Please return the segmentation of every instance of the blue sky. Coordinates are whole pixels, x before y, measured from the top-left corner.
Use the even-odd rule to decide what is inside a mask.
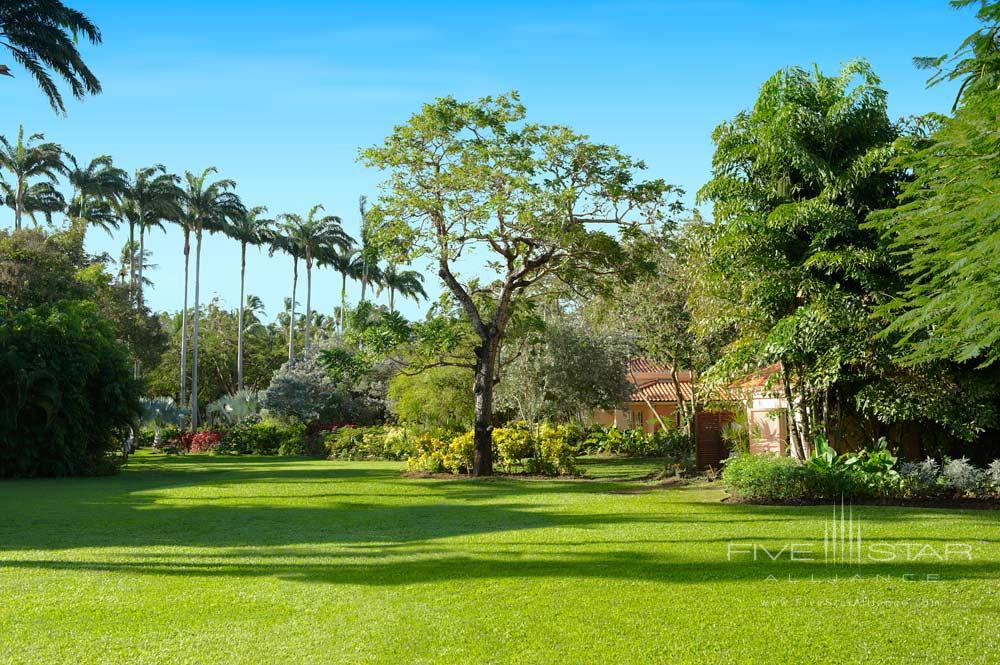
[[[912,56],[950,52],[976,25],[971,11],[953,11],[944,0],[857,2],[655,2],[575,3],[363,2],[143,2],[66,0],[101,26],[105,44],[84,51],[105,89],[100,96],[67,103],[68,117],[57,117],[23,71],[1,82],[0,133],[14,135],[19,123],[58,142],[82,160],[108,152],[126,169],[161,162],[174,172],[218,166],[221,176],[234,178],[247,205],[267,205],[272,213],[304,211],[317,202],[344,218],[347,230],[356,234],[358,194],[375,195],[379,176],[356,163],[357,148],[378,142],[424,102],[445,94],[468,98],[517,89],[534,121],[566,124],[645,160],[650,174],[686,188],[689,200],[710,174],[712,128],[754,102],[759,84],[782,66],[819,64],[828,73],[852,58],[866,57],[884,81],[893,117],[949,109],[953,88],[925,89],[926,73],[913,69]],[[182,257],[178,230],[151,237],[154,288],[148,298],[155,309],[178,309],[181,303]],[[222,237],[204,243],[202,298],[218,295],[234,307],[238,299],[238,246]],[[290,262],[263,254],[248,258],[248,291],[262,297],[272,317],[290,288]],[[314,307],[329,312],[339,300],[339,276],[324,270],[314,277]],[[88,249],[118,254],[125,235],[107,236],[97,229],[89,234]],[[408,302],[400,309],[414,317],[424,308]],[[440,288],[431,275],[428,286],[433,293]]]

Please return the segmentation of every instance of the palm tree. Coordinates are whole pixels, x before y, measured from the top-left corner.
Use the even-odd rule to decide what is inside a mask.
[[[267,240],[269,230],[274,221],[263,217],[267,207],[259,206],[245,211],[243,214],[233,217],[223,230],[226,235],[240,242],[241,247],[240,300],[238,320],[238,358],[237,362],[238,384],[238,391],[242,391],[244,387],[244,323],[245,301],[244,295],[245,283],[246,253],[248,245],[259,246]]]
[[[192,331],[192,361],[191,400],[191,432],[196,431],[198,423],[198,382],[200,295],[200,257],[203,234],[206,230],[211,232],[223,229],[228,220],[243,214],[244,208],[238,196],[232,191],[235,187],[235,181],[228,179],[221,179],[214,182],[208,182],[208,177],[218,171],[213,167],[208,167],[199,176],[186,171],[186,188],[183,193],[182,201],[184,222],[195,234],[195,271],[194,304]]]
[[[82,99],[86,93],[97,94],[101,91],[101,84],[84,62],[76,46],[78,35],[82,34],[93,44],[101,43],[101,32],[83,13],[67,7],[59,0],[23,0],[0,3],[0,43],[10,51],[14,59],[34,77],[56,113],[66,114],[62,97],[48,70],[52,70],[67,82],[74,97]],[[8,66],[0,64],[0,74],[12,76]]]
[[[307,353],[311,350],[310,335],[312,314],[311,305],[311,270],[315,259],[322,256],[331,248],[335,247],[346,250],[353,240],[342,230],[340,217],[332,215],[318,216],[324,209],[321,204],[312,207],[304,220],[300,215],[286,214],[281,216],[288,242],[297,247],[299,255],[305,260],[307,279],[307,292],[305,322],[304,349]],[[293,317],[294,321],[294,281],[293,283]]]
[[[365,301],[366,293],[368,285],[378,285],[381,281],[381,272],[378,266],[379,258],[377,248],[373,243],[374,228],[367,214],[367,199],[363,194],[359,199],[360,227],[360,238],[361,244],[357,259],[360,267],[361,293],[360,301]]]
[[[74,190],[68,210],[69,218],[87,225],[99,226],[107,232],[117,227],[120,221],[111,203],[128,188],[128,176],[124,170],[114,166],[111,156],[103,155],[92,159],[86,167],[81,167],[72,155],[65,154],[71,166],[68,170],[68,180]]]
[[[379,289],[379,294],[384,289],[389,289],[389,312],[395,311],[394,306],[395,293],[399,292],[402,297],[409,297],[417,300],[428,297],[423,287],[423,275],[417,271],[411,270],[398,271],[394,264],[389,264],[382,274],[382,283]]]
[[[15,231],[22,228],[22,216],[26,212],[34,219],[34,212],[43,212],[49,220],[52,214],[65,208],[65,201],[61,193],[55,189],[59,174],[67,171],[61,145],[44,141],[44,134],[33,134],[25,140],[23,126],[19,126],[17,144],[12,144],[4,137],[0,135],[0,169],[10,172],[16,181],[12,184],[0,180],[0,186],[5,196],[5,204],[15,211]],[[29,184],[29,180],[38,177],[45,178],[41,183]]]
[[[133,177],[126,177],[125,186],[118,197],[119,209],[129,224],[129,239],[133,243],[136,226],[139,230],[138,256],[145,256],[144,242],[146,231],[156,228],[163,229],[163,221],[177,219],[180,215],[180,203],[183,192],[178,185],[179,179],[176,175],[168,174],[163,164],[137,169]],[[131,264],[129,269],[130,283],[130,290],[137,306],[143,303],[143,261],[139,260],[138,266]]]
[[[267,240],[269,247],[269,255],[273,256],[276,251],[283,251],[289,254],[293,260],[293,273],[291,298],[285,298],[285,308],[289,315],[288,328],[288,367],[294,366],[294,343],[296,295],[298,270],[297,272],[298,261],[301,257],[301,250],[288,233],[288,217],[293,217],[301,219],[298,215],[279,215],[278,219],[281,223],[279,227],[270,231]]]
[[[341,332],[345,331],[346,313],[346,287],[348,278],[359,279],[362,273],[360,263],[355,260],[360,253],[357,249],[349,248],[345,250],[340,250],[332,248],[323,254],[320,260],[321,264],[332,268],[341,275],[341,301],[338,325]]]

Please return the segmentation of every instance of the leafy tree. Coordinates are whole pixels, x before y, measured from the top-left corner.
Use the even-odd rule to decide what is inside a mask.
[[[17,143],[11,143],[4,137],[0,135],[0,174],[7,170],[13,177],[14,183],[0,180],[0,189],[4,194],[4,203],[14,211],[14,228],[19,231],[22,227],[22,216],[26,213],[35,221],[34,213],[41,212],[50,221],[52,213],[61,211],[66,205],[63,196],[55,187],[58,181],[58,175],[66,171],[63,149],[59,144],[44,141],[44,134],[33,134],[25,139],[23,126],[19,126]],[[33,178],[42,178],[41,182],[29,183]]]
[[[632,388],[627,372],[633,349],[627,338],[617,333],[605,334],[594,332],[582,322],[558,318],[548,322],[539,333],[525,336],[508,351],[514,358],[502,371],[497,396],[498,406],[515,411],[519,418],[530,423],[537,423],[545,419],[565,421],[598,408],[613,408],[629,398]]]
[[[48,235],[35,230],[0,234],[0,299],[19,312],[64,300],[93,302],[100,316],[113,327],[115,338],[132,352],[133,357],[144,362],[158,362],[164,348],[165,340],[158,321],[145,306],[135,307],[129,298],[127,284],[114,282],[102,263],[87,256],[83,249],[85,230],[78,224],[66,230]]]
[[[195,236],[195,277],[192,337],[191,422],[192,431],[197,430],[198,420],[199,337],[200,299],[200,261],[202,237],[205,231],[213,232],[222,230],[228,220],[243,213],[243,206],[237,195],[232,191],[235,187],[235,181],[224,179],[208,182],[208,177],[218,171],[213,167],[208,167],[199,176],[190,172],[186,172],[186,187],[182,196],[182,214],[186,227],[191,229]]]
[[[232,217],[224,230],[226,235],[240,242],[241,249],[240,280],[240,302],[237,326],[238,337],[237,346],[237,360],[238,390],[244,390],[244,335],[246,250],[248,245],[258,247],[266,242],[274,220],[263,217],[267,207],[259,206],[246,210],[241,214]]]
[[[424,371],[413,373],[399,372],[389,381],[388,394],[392,409],[400,422],[414,424],[426,428],[440,428],[452,431],[466,431],[473,425],[475,413],[472,389],[474,376],[472,369],[457,367],[431,367]]]
[[[81,475],[100,472],[128,428],[139,416],[139,385],[130,377],[128,353],[114,338],[113,327],[98,314],[94,303],[64,300],[56,304],[47,304],[18,311],[0,311],[0,389],[0,477]]]
[[[913,178],[902,187],[898,206],[877,214],[872,221],[903,264],[904,286],[881,310],[889,321],[885,336],[895,340],[906,364],[915,365],[943,359],[991,366],[1000,356],[1000,320],[995,275],[1000,265],[1000,232],[996,194],[1000,179],[995,160],[1000,143],[995,127],[1000,108],[998,34],[1000,30],[1000,2],[986,2],[979,15],[990,24],[968,38],[960,48],[954,68],[934,79],[963,78],[959,105],[953,117],[932,116],[920,127],[926,131],[903,137],[897,143],[898,156],[892,166],[912,172]]]
[[[980,5],[976,16],[985,25],[967,37],[953,54],[934,57],[916,57],[914,61],[919,68],[935,70],[929,81],[930,86],[947,81],[961,81],[952,110],[956,110],[963,99],[971,95],[1000,90],[1000,3],[995,0],[950,0],[953,7],[962,8],[975,4]]]
[[[649,239],[656,244],[652,257],[654,269],[630,284],[620,285],[603,296],[580,304],[580,310],[588,324],[595,329],[617,334],[631,340],[638,355],[668,367],[678,398],[678,409],[682,422],[691,424],[698,406],[698,390],[693,391],[693,401],[686,400],[680,384],[678,370],[690,370],[693,384],[697,386],[697,378],[718,356],[722,344],[728,340],[728,328],[701,334],[696,328],[695,309],[709,299],[696,295],[699,260],[704,254],[704,242],[709,227],[695,210],[693,216],[678,228],[670,226]],[[714,312],[705,315],[716,318]]]
[[[76,46],[80,33],[93,44],[101,43],[101,32],[82,12],[68,7],[58,0],[19,0],[0,3],[0,34],[4,35],[0,43],[9,50],[15,61],[27,70],[38,83],[53,109],[59,113],[65,114],[62,96],[50,74],[50,70],[62,77],[69,85],[74,97],[81,99],[87,94],[101,93],[101,84],[83,60]],[[0,74],[12,76],[7,65],[0,65]]]
[[[261,403],[269,412],[287,419],[295,419],[305,423],[309,423],[329,414],[339,389],[338,385],[331,377],[315,353],[305,353],[300,361],[293,365],[286,363],[275,373],[268,388],[261,394]]]
[[[892,286],[895,273],[891,256],[885,252],[876,234],[862,226],[871,210],[892,205],[901,174],[886,168],[897,129],[886,114],[886,94],[867,62],[849,62],[836,77],[798,68],[782,70],[764,83],[754,108],[719,126],[712,135],[716,146],[712,180],[699,192],[699,200],[714,203],[715,222],[709,260],[702,267],[701,279],[716,300],[726,303],[707,328],[730,328],[736,335],[726,354],[713,368],[719,375],[731,377],[780,361],[785,398],[799,413],[789,421],[793,448],[800,457],[808,454],[812,433],[829,423],[831,402],[851,396],[836,390],[872,374],[873,364],[890,356],[871,342],[877,329],[869,315],[871,306]]]
[[[377,206],[370,211],[383,249],[394,251],[404,261],[426,253],[437,263],[438,275],[460,306],[479,340],[469,366],[474,368],[473,390],[476,404],[474,475],[492,474],[491,434],[498,355],[512,314],[514,300],[546,276],[554,275],[584,290],[598,285],[603,277],[626,274],[643,264],[612,232],[632,236],[640,225],[659,221],[666,194],[672,190],[663,181],[637,182],[635,177],[645,166],[610,146],[595,143],[565,127],[524,123],[526,112],[515,93],[470,102],[445,97],[425,106],[404,125],[397,126],[383,144],[362,151],[362,161],[389,174]],[[459,256],[481,250],[484,265],[499,277],[490,287],[489,307],[481,310],[468,284],[463,284],[456,273]]]
[[[238,344],[238,310],[225,309],[218,301],[211,301],[203,310],[199,359],[199,403],[207,404],[223,396],[238,392],[239,379],[236,349]],[[244,386],[246,390],[261,391],[267,387],[273,375],[285,360],[286,337],[284,328],[278,322],[266,322],[258,318],[258,311],[249,306],[244,309]],[[160,314],[160,325],[168,337],[167,349],[158,362],[150,365],[144,375],[150,395],[175,395],[178,389],[177,379],[179,368],[183,316],[179,311],[171,314]],[[254,297],[250,296],[247,300],[252,305]]]

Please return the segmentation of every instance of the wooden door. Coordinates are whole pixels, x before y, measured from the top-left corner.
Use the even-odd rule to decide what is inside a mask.
[[[729,445],[722,439],[722,428],[733,420],[732,414],[728,412],[703,412],[696,413],[696,464],[699,469],[704,469],[709,467],[720,468],[722,460],[727,458],[730,452]]]

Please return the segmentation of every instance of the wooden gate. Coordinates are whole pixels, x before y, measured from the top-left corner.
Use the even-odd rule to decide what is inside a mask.
[[[732,414],[728,412],[703,412],[696,413],[696,463],[699,470],[711,467],[720,468],[722,460],[727,458],[730,452],[729,445],[722,439],[722,428],[733,420]]]

